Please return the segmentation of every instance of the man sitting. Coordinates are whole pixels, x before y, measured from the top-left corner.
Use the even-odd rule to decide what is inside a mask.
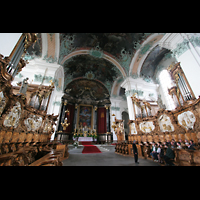
[[[156,162],[158,162],[157,151],[157,147],[156,147],[154,142],[153,142],[151,151],[150,155],[152,156],[152,160],[154,160],[154,158]]]

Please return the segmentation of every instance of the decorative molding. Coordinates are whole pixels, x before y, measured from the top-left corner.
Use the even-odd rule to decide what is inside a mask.
[[[178,43],[176,48],[172,50],[172,55],[173,57],[177,56],[178,57],[182,55],[184,53],[189,49],[190,49],[189,42],[188,40],[184,39],[183,41],[184,42]]]
[[[86,73],[85,76],[87,79],[94,79],[95,77],[94,73],[91,71],[90,71]]]
[[[56,33],[48,33],[50,35],[50,39],[52,42],[52,36]]]
[[[60,106],[61,104],[61,102],[59,101],[55,101],[54,100],[53,105]]]
[[[74,40],[75,35],[71,36],[66,36],[62,41],[60,46],[60,50],[59,63],[63,60],[64,56],[66,56],[72,52],[73,51],[77,49],[73,46]]]
[[[200,37],[196,37],[192,36],[190,39],[190,41],[195,48],[197,46],[200,47]]]
[[[139,97],[140,96],[143,96],[144,91],[140,90],[132,89],[125,92],[126,97],[132,96],[133,94],[137,93]]]
[[[111,107],[111,110],[114,111],[120,111],[120,107]]]
[[[32,55],[29,54],[28,51],[27,51],[23,58],[25,61],[29,61],[35,59],[36,58],[40,58],[40,56],[36,56],[35,53],[37,52],[33,51],[32,50]]]
[[[140,78],[139,77],[137,73],[133,73],[135,74],[129,75],[134,79]]]
[[[97,58],[101,58],[105,55],[104,54],[100,47],[99,46],[98,44],[95,48],[93,48],[89,51],[89,55],[90,55]]]
[[[131,62],[132,56],[132,55],[125,51],[124,47],[121,51],[120,58],[118,60],[120,64],[124,69],[125,70],[127,75],[128,75],[129,71],[129,67]]]
[[[107,89],[108,89],[109,93],[110,94],[111,94],[112,84],[112,83],[108,81],[107,80],[104,84]]]
[[[36,75],[38,74],[34,74],[34,81],[37,82],[42,82],[43,78],[45,83],[50,83],[51,79],[53,81],[55,86],[56,86],[56,89],[58,92],[62,90],[62,87],[58,87],[58,80],[50,76],[43,76],[40,74]]]
[[[47,63],[52,63],[57,62],[57,57],[55,55],[54,58],[52,56],[48,57],[47,58],[47,54],[46,54],[43,59],[44,61],[45,59]]]
[[[153,45],[154,41],[152,41],[146,44],[140,49],[139,54],[139,58],[140,58],[148,52]]]

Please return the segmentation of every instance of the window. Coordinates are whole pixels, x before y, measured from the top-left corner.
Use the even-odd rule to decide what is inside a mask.
[[[173,100],[171,96],[168,93],[168,89],[172,87],[172,80],[167,70],[162,70],[159,76],[159,79],[160,83],[164,96],[164,97],[166,101],[167,105],[166,105],[169,110],[171,110],[175,109],[175,105]]]

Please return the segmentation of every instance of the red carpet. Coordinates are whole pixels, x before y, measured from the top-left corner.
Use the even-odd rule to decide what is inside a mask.
[[[83,154],[92,153],[102,153],[97,147],[91,144],[91,142],[82,142],[82,144],[84,147],[83,151],[82,152]]]

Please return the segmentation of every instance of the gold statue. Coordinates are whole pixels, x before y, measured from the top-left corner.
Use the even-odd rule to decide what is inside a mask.
[[[63,128],[63,130],[67,130],[66,129],[70,124],[71,123],[67,123],[67,119],[66,117],[63,124],[61,121],[61,124]]]

